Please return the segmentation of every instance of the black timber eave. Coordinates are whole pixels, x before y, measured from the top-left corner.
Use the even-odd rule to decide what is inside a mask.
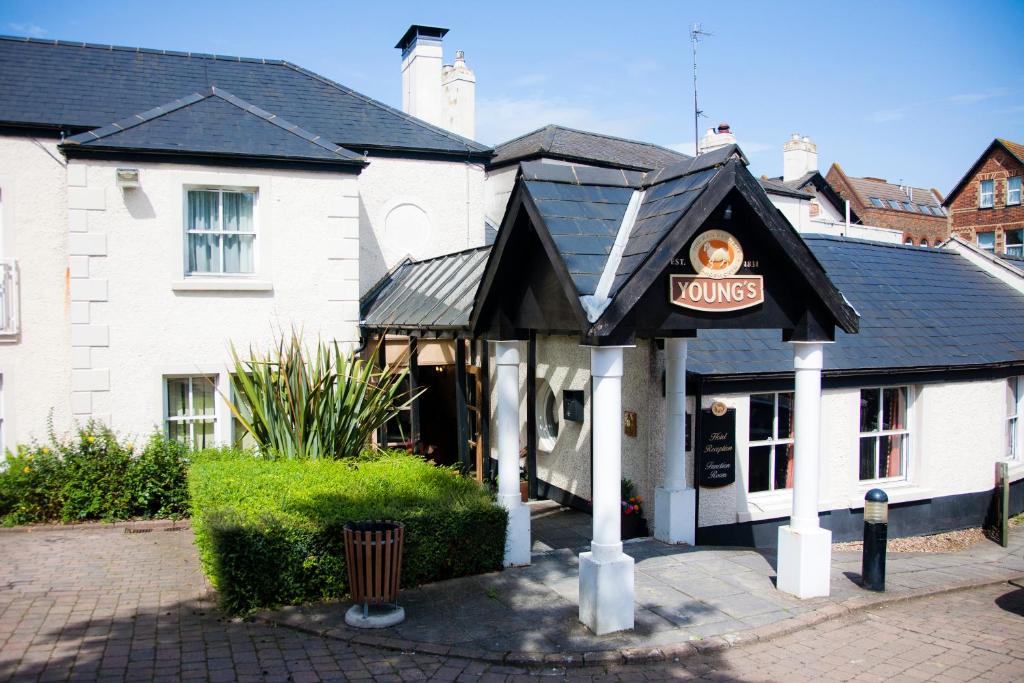
[[[377,146],[354,142],[335,142],[339,146],[361,153],[365,156],[369,153],[381,158],[389,158],[434,161],[462,161],[466,163],[475,163],[486,164],[493,155],[491,150],[478,152],[456,151],[448,151],[407,147]]]
[[[474,304],[469,326],[474,336],[486,336],[489,332],[480,329],[480,317],[485,308],[495,286],[496,275],[504,252],[513,237],[518,238],[515,228],[522,211],[531,223],[551,266],[573,312],[581,335],[585,335],[588,325],[587,318],[579,299],[579,294],[550,236],[547,227],[524,187],[525,181],[521,175],[517,179],[495,243],[491,248]]]
[[[861,388],[884,386],[926,384],[1004,379],[1024,374],[1024,361],[979,365],[955,366],[930,366],[895,368],[867,368],[822,370],[822,385],[824,389]],[[705,393],[751,393],[773,391],[789,391],[793,390],[794,372],[780,373],[753,373],[738,375],[710,375],[693,373],[695,389],[698,384]],[[688,371],[687,388],[691,387],[690,373]],[[827,357],[828,346],[824,350]]]
[[[172,151],[164,150],[156,151],[116,147],[100,147],[62,144],[58,147],[67,159],[86,159],[128,161],[144,163],[194,163],[204,165],[217,165],[237,167],[343,172],[358,174],[369,163],[363,160],[333,159],[322,160],[262,155],[248,155],[204,152]]]
[[[807,182],[803,186],[810,184],[814,186],[817,191],[824,195],[827,200],[845,217],[845,211],[846,201],[831,185],[827,180],[819,171],[815,171]],[[851,224],[859,224],[863,222],[854,209],[852,202],[850,202],[850,220]]]

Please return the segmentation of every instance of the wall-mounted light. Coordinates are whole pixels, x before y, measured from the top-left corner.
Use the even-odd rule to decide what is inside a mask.
[[[123,188],[138,188],[140,185],[140,173],[138,169],[130,168],[116,168],[116,182],[118,187]]]
[[[727,220],[731,220],[733,211],[732,208],[731,204],[727,205],[724,211],[724,219]]]

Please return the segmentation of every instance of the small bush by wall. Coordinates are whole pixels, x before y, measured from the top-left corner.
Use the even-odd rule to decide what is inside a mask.
[[[142,447],[118,436],[108,428],[97,423],[89,423],[71,436],[63,438],[52,437],[48,444],[19,445],[15,453],[8,453],[0,471],[0,523],[6,526],[53,521],[70,522],[92,520],[110,521],[140,517],[179,517],[188,513],[186,476],[188,450],[156,432]]]
[[[347,521],[362,519],[391,519],[406,523],[402,586],[407,587],[427,582],[499,569],[502,563],[507,516],[505,510],[495,505],[489,492],[449,468],[439,468],[413,455],[393,453],[355,460],[260,460],[241,452],[231,459],[222,451],[213,458],[198,452],[189,474],[193,526],[204,569],[218,591],[224,610],[236,614],[271,606],[342,597],[348,592],[342,530]]]

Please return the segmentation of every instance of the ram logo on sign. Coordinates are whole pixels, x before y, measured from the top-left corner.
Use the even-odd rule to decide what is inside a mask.
[[[694,239],[689,251],[690,262],[697,271],[695,275],[670,274],[670,300],[674,305],[698,311],[725,312],[745,309],[764,303],[763,277],[758,275],[735,275],[743,264],[743,251],[737,239],[729,233],[721,230],[709,230]]]

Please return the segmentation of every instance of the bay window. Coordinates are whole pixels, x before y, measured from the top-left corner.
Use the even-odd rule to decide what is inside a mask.
[[[198,449],[214,446],[216,441],[216,408],[215,404],[216,384],[216,376],[202,376],[171,377],[165,380],[166,398],[166,408],[165,423],[168,438]]]
[[[782,392],[750,395],[748,454],[748,493],[790,489],[793,484],[793,458],[794,450],[793,427],[793,392]]]
[[[255,273],[255,258],[254,254],[256,237],[254,215],[256,192],[237,189],[187,189],[186,194],[185,226],[186,234],[186,269],[188,275],[242,275]]]
[[[909,387],[888,387],[882,388],[861,389],[860,396],[859,477],[861,481],[905,478],[909,450],[908,401]]]

